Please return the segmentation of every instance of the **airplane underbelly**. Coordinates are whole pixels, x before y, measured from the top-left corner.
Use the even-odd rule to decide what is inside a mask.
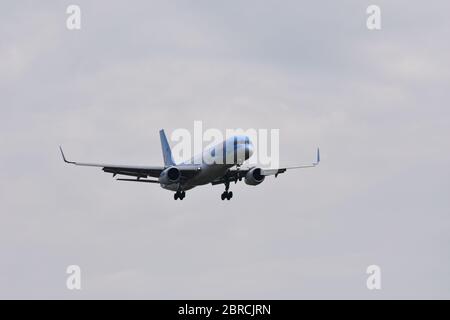
[[[180,187],[180,183],[174,183],[170,184],[161,184],[161,187],[164,189],[173,191],[184,190],[184,191],[189,190],[195,187],[196,186],[184,184],[183,183]]]
[[[188,181],[189,186],[190,185],[202,185],[210,183],[218,178],[222,177],[226,174],[227,170],[233,165],[228,166],[220,165],[213,165],[203,168],[202,170],[198,175]]]
[[[229,168],[233,165],[226,166],[222,165],[213,165],[202,168],[201,172],[197,175],[190,179],[180,185],[180,183],[165,184],[161,184],[162,188],[173,191],[184,190],[188,190],[193,188],[196,186],[204,185],[210,183],[215,180],[224,176]]]

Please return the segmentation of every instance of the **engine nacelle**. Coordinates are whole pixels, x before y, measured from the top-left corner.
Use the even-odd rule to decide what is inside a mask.
[[[170,167],[161,172],[159,179],[159,182],[164,185],[167,185],[179,182],[181,175],[181,173],[179,169],[175,167]]]
[[[247,185],[251,185],[254,186],[259,184],[263,182],[265,178],[266,177],[261,174],[261,169],[259,168],[252,168],[254,169],[250,169],[245,176],[245,182]]]

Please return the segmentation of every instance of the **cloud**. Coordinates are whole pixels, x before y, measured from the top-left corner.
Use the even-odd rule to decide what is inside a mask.
[[[2,157],[0,164],[0,260],[0,297],[62,298],[448,298],[449,235],[450,221],[447,216],[449,182],[447,140],[450,126],[447,106],[449,81],[446,1],[428,7],[404,1],[395,2],[381,1],[383,29],[372,33],[365,28],[365,8],[371,3],[347,1],[337,3],[265,2],[147,2],[121,3],[78,1],[82,9],[82,31],[65,30],[65,4],[10,3],[2,5],[0,57],[0,146]],[[99,170],[66,166],[61,160],[57,146],[63,143],[68,157],[78,160],[140,164],[162,164],[158,129],[192,128],[194,120],[203,120],[205,128],[280,128],[281,164],[290,165],[312,161],[317,144],[321,146],[323,162],[317,169],[290,172],[257,186],[233,185],[234,201],[220,202],[221,186],[205,186],[189,191],[184,202],[174,202],[170,193],[155,186],[118,183]],[[365,288],[367,265],[379,264],[383,273],[383,290],[375,295]],[[66,266],[75,263],[82,267],[83,291],[71,292],[65,288]]]

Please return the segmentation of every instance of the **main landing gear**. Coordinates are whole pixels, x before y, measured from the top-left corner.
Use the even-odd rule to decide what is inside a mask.
[[[224,191],[221,195],[221,199],[224,200],[226,199],[229,200],[233,197],[233,192],[229,191],[231,192]]]
[[[178,200],[178,199],[182,200],[184,199],[186,195],[185,191],[177,191],[174,195],[174,200]]]
[[[229,190],[229,181],[225,183],[225,188],[226,188],[224,192],[221,195],[221,200],[226,200],[224,199],[230,200],[233,196],[233,192],[227,190]]]

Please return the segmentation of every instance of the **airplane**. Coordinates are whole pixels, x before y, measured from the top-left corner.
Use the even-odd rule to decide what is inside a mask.
[[[244,181],[247,185],[254,186],[258,185],[264,181],[266,176],[274,175],[276,177],[280,174],[292,169],[316,167],[320,162],[320,150],[317,148],[317,159],[312,164],[272,169],[264,169],[256,166],[244,169],[240,166],[253,155],[254,149],[253,145],[248,136],[233,136],[219,144],[205,150],[200,154],[195,156],[188,161],[177,164],[173,159],[172,152],[163,129],[159,131],[164,163],[164,166],[144,166],[114,165],[68,161],[60,145],[60,151],[64,162],[78,166],[99,167],[106,173],[112,173],[114,178],[116,175],[136,177],[132,179],[126,178],[117,178],[118,181],[126,181],[159,184],[163,188],[174,192],[174,200],[184,200],[187,191],[195,187],[211,183],[213,185],[224,184],[225,190],[221,195],[222,200],[230,200],[233,196],[233,192],[229,190],[231,182]]]

